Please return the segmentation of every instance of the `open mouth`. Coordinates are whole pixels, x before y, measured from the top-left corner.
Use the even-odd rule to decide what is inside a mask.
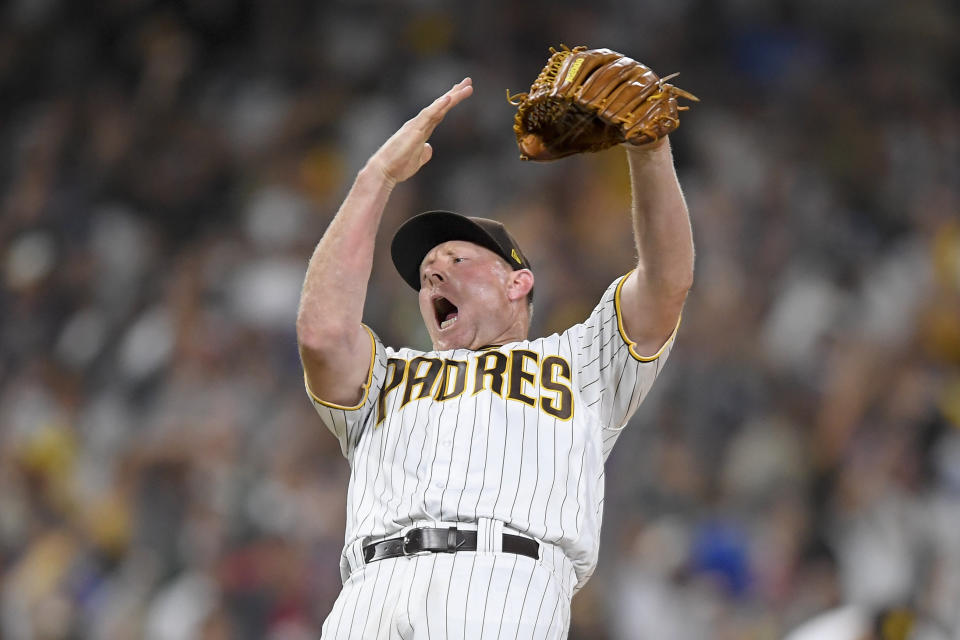
[[[433,305],[437,322],[441,330],[448,328],[456,322],[458,315],[458,311],[457,307],[444,297],[438,297],[433,299]]]

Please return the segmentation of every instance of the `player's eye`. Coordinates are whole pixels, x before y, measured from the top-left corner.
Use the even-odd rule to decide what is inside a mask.
[[[453,259],[453,263],[459,263],[464,261],[465,259],[461,257],[456,257]]]

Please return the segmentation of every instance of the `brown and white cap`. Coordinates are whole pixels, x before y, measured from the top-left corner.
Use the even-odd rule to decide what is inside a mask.
[[[429,211],[415,216],[401,225],[395,233],[391,246],[391,255],[395,266],[402,278],[415,290],[420,290],[420,267],[423,260],[434,247],[447,241],[458,240],[471,242],[489,249],[504,259],[514,270],[531,269],[531,265],[514,239],[500,222],[482,217],[470,217],[447,211]]]

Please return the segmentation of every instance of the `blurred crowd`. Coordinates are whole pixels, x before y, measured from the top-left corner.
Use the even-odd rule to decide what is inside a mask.
[[[553,44],[604,46],[632,55],[701,98],[671,138],[698,245],[696,277],[671,361],[609,459],[601,565],[574,602],[570,640],[775,639],[815,615],[840,606],[908,606],[920,616],[913,638],[960,637],[960,18],[954,2],[708,0],[486,3],[217,0],[13,0],[0,7],[0,637],[7,639],[315,639],[338,591],[348,466],[306,399],[293,321],[307,260],[364,159],[408,117],[463,76],[473,76],[476,95],[455,110],[433,137],[434,160],[393,194],[380,232],[381,249],[402,220],[428,208],[448,209],[505,220],[533,263],[538,285],[533,335],[549,335],[585,318],[608,283],[635,259],[628,219],[629,185],[622,149],[545,164],[519,163],[505,91],[526,89]],[[376,261],[364,318],[388,345],[429,346],[414,299],[382,250]]]

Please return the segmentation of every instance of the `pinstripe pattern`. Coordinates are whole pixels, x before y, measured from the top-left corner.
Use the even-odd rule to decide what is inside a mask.
[[[650,359],[638,356],[624,338],[618,318],[618,287],[622,277],[609,287],[588,319],[558,335],[500,346],[485,352],[466,351],[425,352],[387,348],[375,337],[369,388],[358,407],[336,407],[310,395],[319,416],[338,440],[351,466],[345,546],[344,591],[324,627],[330,638],[347,638],[359,626],[358,637],[447,638],[466,637],[467,630],[499,628],[490,638],[564,638],[569,618],[569,598],[591,575],[596,563],[604,496],[604,462],[622,431],[651,387],[672,347],[672,340]],[[435,554],[357,568],[346,551],[358,548],[362,540],[395,536],[407,527],[476,522],[486,519],[506,523],[511,529],[541,541],[542,554],[551,557],[541,563],[508,554]],[[536,565],[558,567],[567,562],[576,577],[564,587],[548,589],[530,572]],[[531,628],[508,627],[505,611],[515,610],[536,621]],[[378,614],[403,599],[402,613]],[[564,570],[546,572],[565,584]],[[394,598],[392,592],[405,582],[411,585]],[[415,567],[401,573],[389,564]]]
[[[321,638],[325,640],[496,640],[562,640],[568,632],[570,598],[548,568],[532,559],[511,554],[475,552],[463,552],[456,554],[429,554],[379,561],[363,567],[350,577],[323,627]]]

